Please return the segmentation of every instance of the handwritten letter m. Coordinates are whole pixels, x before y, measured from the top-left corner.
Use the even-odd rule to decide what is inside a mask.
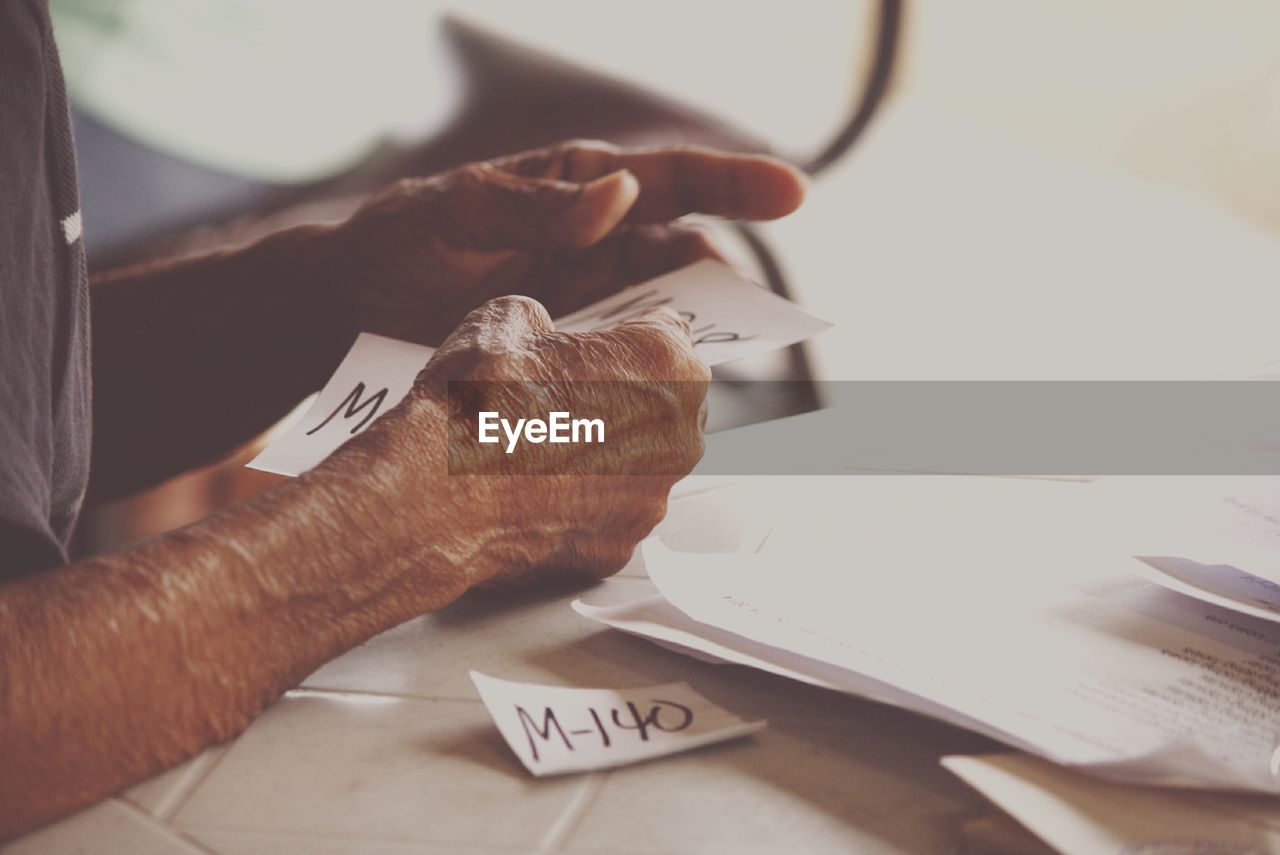
[[[305,433],[310,436],[324,428],[334,417],[341,413],[344,420],[353,419],[364,410],[369,410],[349,431],[353,435],[360,431],[364,426],[374,418],[387,395],[389,389],[383,388],[361,401],[366,388],[364,382],[358,382],[352,392],[319,424]]]

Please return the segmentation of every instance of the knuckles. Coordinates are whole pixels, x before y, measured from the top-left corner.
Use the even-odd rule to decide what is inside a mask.
[[[501,322],[513,318],[519,318],[528,326],[538,328],[543,331],[548,331],[554,327],[544,306],[538,301],[530,297],[521,295],[506,295],[491,299],[475,311],[483,313],[484,319]]]
[[[478,162],[457,167],[443,175],[441,183],[449,191],[453,193],[464,193],[480,187],[485,187],[495,180],[495,176],[498,172],[497,168],[488,163]]]
[[[551,147],[550,151],[553,155],[562,156],[568,153],[575,153],[585,152],[612,155],[618,154],[621,150],[615,145],[602,140],[590,138],[573,138],[559,143]]]
[[[674,327],[649,323],[628,325],[627,338],[634,337],[645,360],[649,375],[676,380],[706,382],[710,381],[710,370],[696,353],[690,338],[691,334],[688,323],[681,317],[679,333]]]
[[[622,151],[618,147],[603,141],[591,139],[571,139],[546,147],[514,155],[495,162],[500,166],[505,166],[523,175],[573,180],[588,176],[595,177],[603,171],[607,171],[608,164]]]
[[[686,474],[703,455],[701,429],[710,371],[697,355],[683,328],[672,319],[631,324],[596,333],[567,333],[555,331],[541,303],[526,297],[510,296],[493,299],[470,313],[417,377],[414,397],[448,401],[449,420],[471,420],[478,411],[497,411],[519,417],[539,418],[556,409],[603,419],[618,433],[619,441],[581,464],[616,473]],[[537,468],[552,462],[531,456],[527,465]],[[466,387],[450,386],[450,381],[467,381]]]

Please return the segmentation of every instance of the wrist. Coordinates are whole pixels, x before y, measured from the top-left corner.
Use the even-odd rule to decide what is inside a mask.
[[[394,597],[403,619],[441,607],[464,593],[474,582],[471,575],[476,551],[475,522],[465,491],[458,491],[448,473],[446,438],[447,410],[444,402],[412,396],[348,442],[299,481],[319,495],[329,511],[341,520],[340,530],[354,534],[343,538],[343,547],[352,551],[354,564]]]

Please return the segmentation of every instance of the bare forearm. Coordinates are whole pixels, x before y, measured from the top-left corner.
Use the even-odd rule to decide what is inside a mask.
[[[286,231],[246,248],[108,273],[95,278],[92,286],[94,410],[93,496],[103,499],[135,491],[197,466],[216,461],[275,423],[328,376],[350,342],[335,311],[322,275],[326,229],[318,227]]]
[[[333,467],[279,487],[234,510],[129,551],[76,564],[0,587],[0,751],[5,772],[0,777],[0,839],[22,832],[107,795],[241,731],[256,714],[326,660],[383,629],[456,599],[468,586],[452,552],[415,526],[395,520],[398,510],[385,499],[401,490],[394,468]],[[395,532],[414,531],[412,540]]]

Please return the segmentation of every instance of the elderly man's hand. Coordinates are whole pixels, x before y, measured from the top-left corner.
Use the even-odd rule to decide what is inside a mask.
[[[767,157],[734,155],[696,147],[624,151],[602,143],[575,142],[497,160],[465,166],[435,177],[403,179],[366,202],[350,219],[326,233],[316,269],[334,296],[333,305],[345,332],[371,331],[437,345],[471,309],[496,296],[519,294],[537,298],[556,317],[622,288],[717,254],[703,231],[676,221],[685,214],[698,213],[736,219],[773,219],[794,211],[804,197],[804,176],[782,162]]]
[[[390,546],[400,543],[404,555],[414,555],[426,527],[448,541],[443,562],[420,556],[423,566],[447,564],[464,587],[511,587],[550,577],[600,578],[622,569],[637,543],[664,517],[669,488],[691,470],[702,454],[701,419],[710,372],[694,352],[687,325],[669,310],[659,309],[610,330],[579,334],[556,332],[544,308],[530,298],[497,298],[469,314],[427,365],[407,399],[321,465],[324,472],[346,472],[392,501],[377,535]],[[527,444],[509,455],[500,445],[478,443],[476,411],[493,410],[509,418],[546,417],[551,408],[604,422],[603,442],[567,445]],[[439,594],[440,576],[415,576],[421,598]]]

